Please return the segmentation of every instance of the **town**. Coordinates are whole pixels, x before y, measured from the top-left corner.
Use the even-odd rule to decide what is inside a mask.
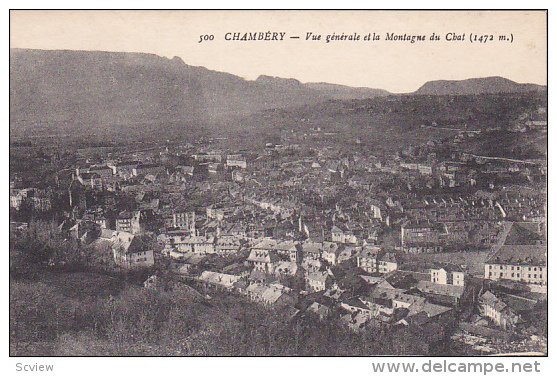
[[[463,151],[461,144],[484,137],[486,131],[459,125],[429,123],[421,127],[445,131],[450,136],[413,146],[392,148],[390,153],[372,154],[355,138],[352,149],[328,140],[336,135],[318,127],[303,131],[283,131],[279,140],[244,149],[230,149],[224,139],[155,142],[142,148],[101,146],[78,148],[66,153],[43,146],[40,151],[24,143],[11,147],[50,171],[44,176],[14,172],[10,175],[10,230],[15,238],[23,238],[42,224],[51,224],[51,231],[104,261],[99,268],[118,276],[140,272],[143,289],[154,289],[170,280],[197,290],[204,299],[215,299],[224,292],[238,300],[255,303],[266,310],[279,312],[291,322],[307,316],[318,322],[337,322],[356,334],[372,330],[394,337],[413,336],[417,353],[446,354],[447,342],[453,354],[546,353],[547,323],[546,160],[486,156]],[[515,120],[513,132],[547,132],[547,109],[543,106]],[[41,261],[51,268],[62,268],[70,263],[66,254]]]

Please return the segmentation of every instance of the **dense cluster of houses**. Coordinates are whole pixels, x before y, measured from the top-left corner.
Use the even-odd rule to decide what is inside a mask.
[[[404,150],[389,158],[367,155],[357,150],[351,153],[329,147],[305,150],[292,146],[267,145],[263,152],[223,151],[189,145],[157,148],[118,155],[82,158],[73,169],[58,172],[55,186],[43,189],[24,187],[25,183],[11,179],[10,208],[20,216],[29,211],[46,215],[53,212],[64,219],[59,228],[80,241],[111,254],[116,265],[124,269],[153,267],[159,257],[171,261],[173,271],[200,285],[227,291],[268,306],[288,307],[300,314],[315,315],[321,319],[338,319],[356,331],[376,327],[430,328],[438,340],[455,319],[466,322],[466,337],[479,327],[508,331],[523,327],[526,320],[519,302],[526,306],[543,302],[547,281],[544,193],[530,188],[546,178],[543,165],[486,160],[456,152],[442,157],[435,154],[435,142],[418,149]],[[412,262],[422,257],[453,252],[483,252],[487,254],[481,274],[455,262]],[[498,178],[506,174],[522,184],[511,184]],[[473,323],[471,317],[481,318]]]

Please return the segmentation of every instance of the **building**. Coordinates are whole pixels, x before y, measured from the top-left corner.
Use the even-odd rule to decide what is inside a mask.
[[[284,242],[277,243],[274,249],[276,249],[278,255],[287,258],[292,262],[296,263],[300,263],[302,260],[301,246],[297,243],[293,241],[282,241]]]
[[[480,296],[478,301],[481,315],[490,319],[495,324],[505,330],[515,327],[517,323],[519,323],[520,319],[519,315],[512,310],[503,300],[499,298],[490,291],[487,291]]]
[[[233,236],[222,236],[217,238],[214,245],[214,250],[215,254],[223,256],[230,255],[238,254],[241,249],[241,245],[240,240]]]
[[[134,168],[140,163],[137,161],[123,161],[119,163],[112,166],[114,174],[117,175],[122,178],[129,178],[133,176],[133,172]]]
[[[40,212],[44,212],[48,211],[52,209],[52,193],[48,190],[34,189],[29,191],[27,195],[27,199],[34,210]]]
[[[484,278],[491,280],[507,280],[535,285],[547,285],[547,246],[544,242],[542,236],[532,231],[523,224],[515,223],[507,223],[498,242],[494,247],[485,264],[485,273]]]
[[[155,164],[139,164],[132,169],[132,172],[133,176],[140,176],[153,175],[155,176],[161,173],[165,173],[165,167],[161,165]]]
[[[191,211],[192,212],[178,209],[175,209],[165,215],[164,219],[166,228],[172,228],[176,229],[189,230],[190,234],[195,234],[195,212]]]
[[[304,260],[307,259],[317,260],[321,259],[322,254],[323,250],[323,243],[308,241],[306,241],[301,244],[302,249],[301,247],[302,256]]]
[[[268,285],[255,283],[248,286],[246,290],[248,298],[256,302],[261,303],[266,306],[282,307],[285,306],[293,306],[296,302],[296,298],[291,293],[290,289],[284,286],[276,284]]]
[[[326,261],[331,265],[337,265],[339,262],[339,257],[342,251],[345,247],[341,244],[339,244],[332,242],[323,242],[323,246],[322,259]]]
[[[339,227],[340,225],[338,226],[334,226],[331,230],[331,240],[334,242],[351,244],[355,244],[359,241],[358,240],[356,236],[353,232],[346,228],[342,229]],[[346,226],[341,226],[344,227]]]
[[[369,273],[374,273],[378,272],[378,263],[377,259],[382,253],[381,247],[375,246],[366,245],[362,249],[357,256],[356,261],[357,259],[357,266],[363,270]]]
[[[442,304],[451,305],[457,305],[460,301],[464,293],[464,286],[459,285],[447,284],[441,284],[433,282],[428,281],[420,280],[417,284],[416,288],[423,293],[433,302],[438,302]]]
[[[114,260],[117,265],[126,269],[131,269],[145,267],[149,267],[154,265],[154,255],[153,250],[149,248],[148,243],[144,241],[141,237],[128,232],[118,231],[114,233],[112,247]]]
[[[111,178],[113,175],[113,169],[110,167],[106,165],[95,165],[90,167],[88,172],[97,174],[103,180]]]
[[[331,314],[331,309],[328,307],[324,305],[317,302],[313,302],[312,304],[307,307],[306,311],[315,315],[321,320],[324,320],[328,318]]]
[[[192,155],[193,159],[201,163],[206,162],[213,162],[220,163],[222,162],[222,158],[221,154],[215,152],[212,152],[208,153],[200,153]]]
[[[227,211],[226,209],[222,207],[218,207],[211,205],[206,208],[206,214],[207,218],[211,219],[215,219],[219,221],[220,221],[224,220],[226,213],[227,215]]]
[[[434,226],[428,223],[420,223],[416,224],[408,224],[401,226],[401,242],[403,247],[408,244],[421,243],[437,243],[439,239],[438,233]]]
[[[103,178],[99,174],[92,172],[81,172],[77,177],[78,181],[83,185],[92,188],[96,190],[103,190],[104,185],[103,180]]]
[[[126,211],[121,211],[116,219],[116,231],[128,232],[134,234],[142,234],[145,229],[141,219],[141,212],[139,211],[132,212]]]
[[[20,209],[23,202],[27,197],[28,193],[30,189],[29,188],[27,189],[20,189],[22,190],[12,189],[10,191],[10,207],[15,209],[18,210]]]
[[[27,188],[19,190],[16,189],[10,190],[10,207],[11,207],[17,210],[21,209],[23,203],[27,203],[34,210],[39,212],[43,212],[48,211],[52,209],[52,202],[51,195],[50,191],[46,190],[42,190],[34,188]]]
[[[496,280],[508,280],[530,284],[541,285],[547,285],[547,279],[546,250],[546,245],[505,245],[498,250],[486,261],[485,268],[485,279]]]
[[[229,291],[233,289],[235,284],[240,280],[239,276],[209,271],[203,271],[198,280],[206,285],[214,287]]]
[[[398,261],[395,253],[391,252],[386,252],[379,257],[377,261],[378,265],[378,272],[383,274],[388,273],[394,271],[398,269]]]
[[[444,285],[449,285],[464,286],[465,282],[465,273],[459,266],[450,264],[446,264],[438,268],[434,268],[430,269],[431,282]]]
[[[279,260],[276,249],[275,249],[277,242],[273,240],[264,240],[251,248],[251,250],[247,260],[255,269],[269,274],[273,273],[275,267]]]
[[[226,165],[229,167],[237,167],[242,169],[246,169],[247,167],[247,162],[245,157],[240,154],[230,154],[227,156]]]
[[[306,285],[308,290],[315,292],[323,291],[331,287],[333,283],[333,279],[331,275],[328,271],[315,271],[307,274],[306,280]]]
[[[222,254],[229,254],[234,247],[234,245],[224,243],[226,242],[217,243],[214,237],[198,236],[168,235],[164,235],[159,238],[164,242],[164,253],[169,256],[178,259],[183,259],[190,254],[203,255],[219,253]]]

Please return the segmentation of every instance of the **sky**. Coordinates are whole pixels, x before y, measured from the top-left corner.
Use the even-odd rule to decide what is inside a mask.
[[[522,83],[547,84],[547,52],[546,13],[541,11],[243,11],[10,11],[10,42],[12,48],[91,50],[152,53],[169,58],[178,56],[187,64],[230,73],[249,79],[256,79],[260,74],[297,79],[303,82],[327,82],[359,87],[381,88],[397,93],[414,91],[427,81],[440,79],[451,80],[493,76],[500,76]],[[285,33],[283,41],[225,41],[228,32],[242,35],[247,32],[270,33]],[[389,41],[385,40],[387,33],[415,35],[424,35],[427,39],[423,42]],[[325,37],[332,34],[360,34],[360,41],[333,41],[326,44]],[[494,35],[494,40],[483,43],[469,41],[471,35]],[[445,36],[450,33],[464,36],[464,41],[447,41]],[[323,35],[320,41],[305,40],[308,32]],[[363,37],[370,33],[380,35],[380,41],[364,41]],[[212,35],[213,39],[199,43],[201,35]],[[432,32],[441,37],[436,43],[429,40]],[[512,42],[498,40],[499,35],[510,37],[512,33]],[[301,39],[290,39],[297,35]]]

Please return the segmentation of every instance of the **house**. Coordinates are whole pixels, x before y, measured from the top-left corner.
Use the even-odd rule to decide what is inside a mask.
[[[272,273],[275,267],[279,260],[277,253],[275,249],[276,245],[276,241],[270,240],[264,240],[251,248],[251,250],[247,260],[255,269],[262,271],[266,273]]]
[[[348,326],[348,328],[355,332],[359,332],[364,331],[369,322],[373,321],[367,314],[360,312],[355,312],[353,313],[348,313],[340,317],[341,322]]]
[[[377,259],[382,253],[381,247],[375,246],[365,245],[360,251],[356,258],[357,262],[357,266],[363,270],[369,273],[374,273],[378,272],[378,263]]]
[[[223,236],[216,239],[214,246],[214,250],[215,254],[223,256],[237,254],[241,249],[241,245],[239,239],[232,236]]]
[[[243,155],[239,154],[230,154],[227,156],[226,165],[229,167],[237,167],[242,169],[246,169],[247,167],[247,163],[246,159]]]
[[[402,308],[408,309],[414,305],[423,305],[427,300],[423,297],[406,293],[405,290],[376,287],[364,298],[364,302],[368,305],[372,303],[377,305],[382,308],[378,311],[388,315],[393,314],[395,309]]]
[[[211,237],[199,236],[161,235],[160,239],[165,244],[164,249],[164,253],[171,257],[180,259],[183,258],[185,253],[194,253],[200,255],[211,254],[215,253],[215,238]]]
[[[279,261],[276,265],[274,269],[274,274],[277,276],[294,276],[297,274],[298,270],[298,265],[296,262],[288,261]]]
[[[145,228],[144,224],[142,220],[142,216],[140,211],[131,212],[127,211],[123,211],[118,214],[116,221],[116,231],[128,232],[134,234],[141,234],[144,232]]]
[[[397,325],[407,326],[414,325],[420,326],[425,324],[431,321],[426,312],[422,311],[418,313],[413,315],[408,315],[402,319],[397,322]]]
[[[177,208],[165,213],[164,217],[165,227],[167,228],[171,228],[188,230],[193,233],[195,233],[195,212]]]
[[[219,221],[221,221],[225,218],[226,212],[225,208],[212,205],[211,205],[206,208],[206,215],[208,219],[215,219]]]
[[[241,183],[244,182],[245,178],[245,174],[243,173],[239,170],[236,169],[232,171],[231,176],[231,177],[233,181]]]
[[[249,266],[242,262],[237,262],[227,266],[222,269],[222,272],[239,276],[243,278],[247,278],[250,275],[251,269]]]
[[[393,308],[409,308],[412,306],[421,306],[426,303],[426,299],[422,297],[405,293],[399,292],[394,292],[391,297],[392,304]]]
[[[371,212],[371,216],[373,219],[377,219],[381,221],[383,221],[383,215],[386,214],[386,205],[380,201],[379,200],[371,199],[369,202]]]
[[[307,307],[306,311],[315,315],[321,320],[325,320],[329,317],[331,313],[331,309],[325,305],[321,304],[317,302],[313,302],[312,304]]]
[[[201,163],[202,162],[215,162],[219,163],[222,162],[222,156],[220,153],[216,152],[210,152],[208,153],[200,153],[192,155],[192,158],[197,161]]]
[[[438,268],[434,268],[430,269],[431,282],[439,284],[446,285],[464,286],[465,282],[465,273],[459,266],[451,264],[446,264]]]
[[[370,309],[370,307],[364,303],[359,298],[355,297],[350,297],[350,298],[342,300],[339,307],[352,313],[360,313],[365,315],[370,318],[375,316],[375,310]]]
[[[112,247],[114,260],[117,265],[126,269],[131,269],[143,267],[149,267],[154,265],[154,255],[153,250],[149,248],[148,243],[143,240],[140,236],[129,233],[129,232],[118,231],[114,233]]]
[[[433,166],[422,163],[409,163],[401,162],[400,165],[402,168],[412,170],[418,171],[420,174],[425,175],[432,175],[433,171]]]
[[[165,172],[165,167],[161,165],[155,164],[138,164],[137,166],[133,167],[132,172],[133,176],[144,176],[151,175],[156,176],[160,174]]]
[[[94,210],[95,209],[88,210],[83,213],[82,219],[93,222],[100,226],[100,227],[105,229],[110,228],[114,228],[114,224],[112,220],[109,216],[105,214],[103,210],[99,208],[100,209]]]
[[[203,271],[198,280],[206,285],[230,291],[234,288],[234,284],[240,280],[239,276],[221,273],[210,271]]]
[[[203,255],[196,254],[190,253],[181,253],[179,259],[180,257],[180,265],[176,271],[180,274],[185,274],[185,275],[198,273],[201,266],[206,260],[207,256]],[[171,258],[172,257],[176,258],[176,254],[171,254]]]
[[[339,225],[337,226],[333,226],[331,230],[331,238],[333,242],[352,244],[357,244],[358,240],[354,233],[344,226]],[[344,228],[342,230],[340,226]]]
[[[52,195],[49,190],[45,190],[35,189],[32,195],[28,196],[32,207],[35,211],[42,212],[48,211],[52,209]]]
[[[216,174],[223,171],[223,167],[222,164],[218,163],[208,163],[207,166],[207,170],[209,174]]]
[[[392,252],[385,252],[377,259],[378,271],[377,269],[378,272],[383,274],[388,273],[394,271],[398,269],[398,262],[396,254]]]
[[[307,274],[306,283],[307,289],[314,292],[323,291],[331,287],[333,283],[333,279],[331,274],[327,271],[314,271]]]
[[[354,258],[356,254],[358,254],[361,248],[362,247],[357,247],[348,245],[350,246],[347,246],[341,247],[340,251],[337,256],[335,261],[339,264],[341,264],[350,260]]]
[[[88,244],[99,238],[101,235],[101,227],[94,222],[86,221],[78,221],[74,226],[69,229],[69,233],[73,238],[78,240],[82,244]]]
[[[406,253],[425,253],[440,252],[442,249],[439,240],[442,233],[439,229],[440,225],[435,225],[428,223],[419,222],[417,223],[408,223],[401,226],[401,243],[403,248]]]
[[[507,224],[500,238],[485,263],[484,278],[491,280],[509,280],[534,285],[547,285],[547,245],[545,245],[542,237],[524,226],[524,224],[512,223]]]
[[[82,172],[77,176],[77,180],[83,185],[89,187],[90,187],[96,190],[102,190],[103,188],[103,179],[99,174],[90,172]]]
[[[195,170],[194,166],[182,165],[176,167],[176,170],[184,175],[193,176]]]
[[[10,189],[10,207],[16,209],[16,210],[20,210],[22,204],[27,197],[29,192],[32,191],[32,188],[27,188],[25,189]]]
[[[252,300],[263,304],[267,306],[281,307],[286,306],[293,306],[296,302],[296,300],[289,289],[284,286],[277,284],[270,285],[260,284],[251,284],[246,290],[248,298]]]
[[[119,176],[120,177],[125,178],[129,178],[133,176],[133,172],[134,168],[141,162],[135,161],[122,161],[112,166],[114,174]]]
[[[215,238],[210,236],[197,236],[195,237],[191,237],[193,241],[192,243],[193,247],[193,253],[202,255],[211,254],[215,253]]]
[[[363,275],[358,276],[363,280],[369,285],[374,287],[395,289],[394,288],[383,276],[379,277]]]
[[[331,265],[337,265],[339,256],[344,247],[342,244],[340,244],[333,242],[323,242],[323,246],[322,259],[326,261]]]
[[[276,284],[270,286],[262,293],[261,299],[264,304],[268,306],[290,306],[295,305],[296,301],[295,297],[291,294],[291,290],[281,285]]]
[[[430,297],[432,301],[445,303],[454,305],[458,304],[464,293],[464,286],[460,285],[446,284],[441,284],[433,282],[427,281],[418,281],[416,288],[423,293]]]
[[[276,281],[276,277],[266,272],[261,269],[253,268],[249,274],[247,279],[250,284],[259,284],[259,285],[268,283]]]
[[[277,243],[274,249],[277,251],[277,254],[283,257],[287,257],[291,262],[300,263],[302,260],[301,246],[297,243],[292,241],[282,241],[284,242]]]
[[[305,274],[307,275],[311,272],[317,271],[321,269],[323,265],[323,263],[320,259],[306,258],[301,262],[301,267],[305,270]]]
[[[111,178],[113,175],[113,169],[110,167],[106,165],[95,165],[90,167],[89,166],[88,172],[90,173],[94,173],[100,176],[101,179],[104,180]]]
[[[514,328],[520,321],[519,315],[510,308],[505,302],[490,291],[487,291],[481,295],[478,302],[481,315],[488,318],[496,325],[505,330]]]
[[[323,243],[314,242],[310,241],[306,241],[301,244],[302,249],[301,247],[302,256],[304,260],[307,259],[319,260],[321,257],[323,249]]]
[[[112,241],[114,238],[117,231],[112,230],[103,228],[101,228],[101,232],[100,233],[99,238],[104,240],[108,240]]]

